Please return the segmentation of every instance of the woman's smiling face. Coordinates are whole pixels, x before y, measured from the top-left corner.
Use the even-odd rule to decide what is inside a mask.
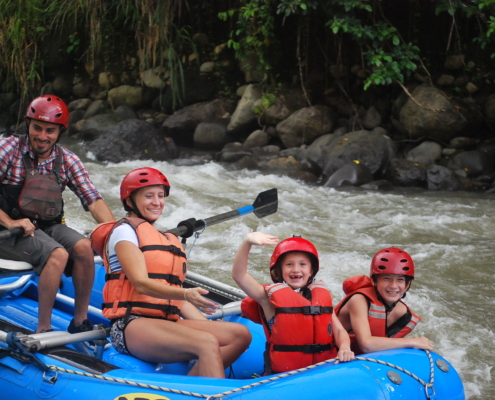
[[[150,186],[139,189],[133,194],[133,199],[139,211],[144,218],[150,221],[155,221],[159,218],[163,211],[165,204],[165,191],[163,185],[158,185],[154,186]]]

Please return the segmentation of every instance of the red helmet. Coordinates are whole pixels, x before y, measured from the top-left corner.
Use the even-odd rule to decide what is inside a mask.
[[[165,196],[169,196],[170,185],[166,176],[156,169],[152,168],[138,168],[128,173],[123,180],[120,187],[120,197],[125,209],[127,210],[125,200],[130,197],[131,193],[136,190],[144,187],[158,185],[163,185],[165,189]]]
[[[414,264],[411,257],[408,253],[401,249],[393,247],[383,249],[376,253],[372,260],[370,270],[370,276],[377,274],[396,274],[410,276],[414,278]]]
[[[62,130],[66,130],[68,128],[69,120],[69,111],[66,104],[59,97],[52,95],[43,95],[33,100],[27,108],[25,118],[34,119],[41,121],[58,124],[62,126]]]
[[[296,251],[301,252],[306,252],[312,254],[315,258],[315,265],[312,265],[313,269],[313,276],[317,273],[319,269],[319,262],[318,253],[314,245],[309,241],[305,239],[298,237],[291,237],[280,242],[275,248],[271,257],[270,262],[270,270],[274,267],[278,260],[283,254]]]

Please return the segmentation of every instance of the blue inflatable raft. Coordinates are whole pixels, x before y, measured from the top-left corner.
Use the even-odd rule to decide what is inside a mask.
[[[53,332],[34,334],[37,322],[37,279],[32,272],[30,264],[0,261],[0,399],[118,400],[185,399],[191,398],[268,399],[291,399],[295,398],[344,400],[359,399],[438,399],[461,400],[465,398],[461,379],[451,364],[438,354],[418,350],[404,349],[371,353],[352,362],[337,364],[332,360],[288,373],[262,377],[265,339],[262,327],[240,316],[239,302],[245,294],[238,289],[189,272],[186,284],[190,286],[203,286],[210,290],[211,298],[224,306],[213,317],[245,324],[250,330],[254,339],[251,346],[226,372],[227,380],[186,376],[190,366],[187,362],[167,365],[147,363],[130,356],[119,354],[104,341],[108,331],[108,322],[101,314],[99,307],[102,301],[101,291],[104,283],[104,270],[100,261],[96,260],[96,278],[89,311],[91,320],[98,323],[94,331],[71,335],[64,331],[72,318],[74,288],[70,279],[65,279],[57,296],[52,319]],[[93,355],[79,343],[90,339],[101,344]]]

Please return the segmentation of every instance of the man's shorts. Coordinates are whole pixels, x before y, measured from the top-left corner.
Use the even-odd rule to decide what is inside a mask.
[[[20,237],[4,241],[0,246],[0,258],[11,260],[28,262],[32,265],[35,273],[39,276],[45,265],[53,250],[57,248],[64,248],[71,255],[75,245],[78,241],[85,238],[83,235],[63,224],[55,224],[43,230],[38,229],[34,231],[34,236]]]

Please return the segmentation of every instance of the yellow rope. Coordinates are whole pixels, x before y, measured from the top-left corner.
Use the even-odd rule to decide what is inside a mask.
[[[328,360],[302,368],[273,376],[251,384],[213,395],[208,395],[151,385],[141,383],[124,379],[119,379],[77,371],[67,369],[50,365],[51,370],[73,374],[117,383],[130,385],[136,387],[166,392],[207,399],[219,398],[268,383],[294,375],[338,360],[338,358],[333,358]],[[433,387],[434,379],[433,361],[429,352],[426,350],[430,363],[431,382],[427,383],[417,376],[399,366],[380,360],[363,357],[355,357],[355,360],[373,362],[396,369],[408,375],[420,383],[427,388]]]

